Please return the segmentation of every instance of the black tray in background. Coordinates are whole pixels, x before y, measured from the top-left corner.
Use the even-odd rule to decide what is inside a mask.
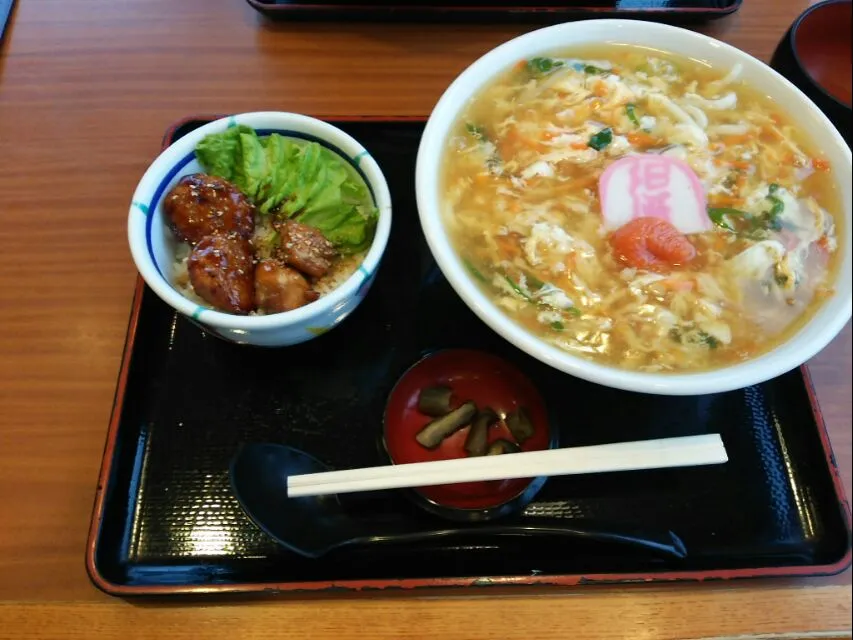
[[[498,0],[486,4],[470,1],[454,2],[443,0],[419,0],[411,2],[376,1],[372,2],[330,2],[326,0],[247,0],[252,7],[270,19],[293,20],[378,21],[487,22],[528,22],[551,23],[568,20],[596,18],[628,18],[677,23],[691,23],[721,18],[738,10],[743,0]]]
[[[387,174],[394,205],[391,239],[374,286],[359,308],[338,328],[310,342],[281,350],[236,346],[211,337],[178,314],[141,283],[137,290],[92,523],[86,566],[95,583],[107,592],[124,595],[222,591],[268,591],[496,584],[561,584],[835,573],[850,563],[850,518],[806,369],[797,370],[764,384],[723,394],[693,397],[648,396],[614,390],[569,377],[525,355],[488,329],[451,290],[432,258],[421,233],[414,201],[413,170],[422,121],[351,120],[336,123],[363,143]],[[667,562],[610,547],[514,538],[488,541],[461,549],[440,540],[414,546],[355,548],[311,561],[280,548],[247,519],[230,491],[227,464],[241,443],[257,441],[286,442],[338,468],[386,464],[377,444],[386,395],[403,371],[427,352],[446,347],[482,348],[516,363],[542,391],[564,446],[720,432],[731,460],[722,466],[551,478],[521,520],[533,518],[538,506],[566,518],[675,532],[689,550],[684,561]],[[348,507],[365,518],[391,514],[428,525],[436,522],[396,492],[347,496]],[[167,143],[203,123],[189,120],[168,133]]]

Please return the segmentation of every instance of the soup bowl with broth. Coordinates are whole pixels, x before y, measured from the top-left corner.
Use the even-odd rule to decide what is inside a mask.
[[[455,291],[486,324],[528,354],[571,375],[615,388],[656,394],[687,395],[720,392],[759,383],[798,367],[826,346],[851,317],[851,151],[819,109],[798,89],[759,60],[709,37],[668,25],[620,20],[592,20],[548,27],[511,40],[477,60],[452,83],[433,110],[422,138],[416,166],[417,200],[422,227],[434,257]]]

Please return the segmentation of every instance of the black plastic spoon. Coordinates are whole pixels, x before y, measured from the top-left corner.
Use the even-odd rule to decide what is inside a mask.
[[[231,485],[242,508],[258,527],[282,545],[303,556],[317,558],[341,547],[382,543],[408,543],[441,538],[457,539],[488,536],[520,536],[559,537],[571,541],[595,541],[629,546],[652,555],[670,559],[686,558],[686,550],[681,540],[672,532],[652,533],[609,528],[601,530],[591,529],[560,519],[536,518],[536,523],[455,525],[451,528],[425,529],[402,519],[379,522],[363,521],[350,516],[344,511],[335,495],[289,498],[287,491],[287,476],[330,470],[323,463],[298,450],[280,444],[249,444],[243,446],[233,458],[230,469]]]

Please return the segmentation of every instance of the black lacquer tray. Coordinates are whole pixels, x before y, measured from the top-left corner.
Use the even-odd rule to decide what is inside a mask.
[[[587,18],[631,18],[680,23],[712,20],[728,15],[738,10],[743,0],[567,0],[557,1],[535,0],[493,0],[489,2],[435,0],[359,2],[331,2],[327,0],[247,0],[250,5],[269,18],[289,20],[342,20],[464,22],[535,22],[544,23]]]
[[[395,206],[391,239],[376,281],[360,307],[338,328],[305,344],[278,350],[239,346],[212,337],[175,312],[138,281],[90,531],[86,565],[97,587],[117,595],[211,592],[327,591],[513,584],[568,585],[613,582],[830,574],[850,565],[850,512],[805,367],[761,385],[723,394],[693,397],[648,396],[609,389],[564,375],[525,355],[487,328],[455,295],[432,259],[420,229],[414,199],[414,163],[423,121],[407,119],[345,119],[334,121],[366,146],[386,173]],[[462,547],[445,541],[340,550],[319,559],[306,559],[279,547],[247,519],[232,494],[227,474],[229,461],[241,443],[269,441],[294,445],[336,468],[386,464],[379,443],[385,398],[403,372],[426,353],[448,347],[480,348],[510,360],[531,378],[545,398],[562,447],[715,432],[722,434],[730,462],[720,466],[550,479],[527,510],[513,519],[530,522],[544,512],[591,526],[618,526],[675,533],[686,545],[686,559],[669,560],[590,541],[575,544],[522,537],[486,539]],[[345,506],[360,518],[398,518],[430,526],[457,526],[422,512],[399,492],[346,495]],[[202,119],[184,121],[168,132],[166,144],[203,123]]]

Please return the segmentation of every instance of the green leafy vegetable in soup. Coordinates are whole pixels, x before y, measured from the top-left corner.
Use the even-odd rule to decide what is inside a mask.
[[[538,57],[527,61],[527,69],[534,75],[541,75],[546,74],[564,65],[563,62],[558,60],[554,60],[550,58]]]
[[[601,151],[611,143],[613,138],[613,133],[610,128],[606,128],[591,136],[588,145],[597,151]]]
[[[523,59],[490,82],[467,104],[446,144],[442,166],[442,215],[451,240],[471,277],[506,315],[539,338],[568,352],[610,366],[652,372],[677,372],[713,369],[762,355],[794,334],[832,292],[831,285],[838,268],[841,206],[831,167],[779,106],[742,82],[740,67],[714,70],[696,62],[637,47],[603,45]],[[679,210],[664,213],[668,197],[652,194],[641,215],[633,208],[624,220],[612,221],[611,205],[601,207],[602,174],[615,163],[634,156],[654,166],[677,160],[702,187],[693,209],[701,223],[690,229],[678,228]],[[628,176],[618,188],[629,193]]]
[[[634,104],[628,103],[626,106],[626,113],[629,119],[635,126],[640,127],[641,123],[636,114],[636,109]]]
[[[488,140],[488,136],[483,128],[477,125],[470,123],[466,124],[466,129],[471,136],[478,140],[483,141]]]

